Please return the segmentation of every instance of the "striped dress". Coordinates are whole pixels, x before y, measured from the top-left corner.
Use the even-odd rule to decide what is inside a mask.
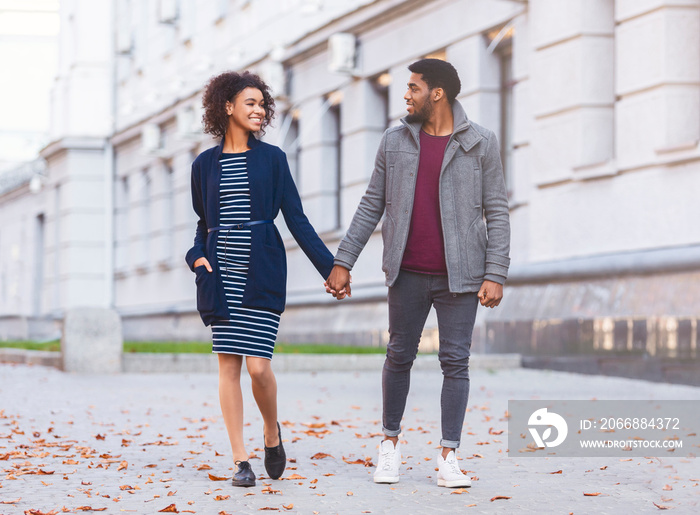
[[[247,278],[250,253],[251,232],[250,228],[245,227],[241,229],[219,230],[217,234],[217,255],[220,272],[225,290],[229,314],[229,320],[218,320],[211,325],[213,338],[213,352],[260,357],[271,359],[279,325],[280,315],[267,310],[243,308],[241,302]],[[220,225],[225,226],[250,220],[250,194],[245,153],[231,154],[222,153],[220,160],[222,171],[220,186]]]

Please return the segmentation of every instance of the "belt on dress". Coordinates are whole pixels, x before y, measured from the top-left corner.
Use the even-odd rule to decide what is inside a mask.
[[[216,231],[234,229],[240,229],[260,224],[272,224],[274,220],[257,220],[253,221],[249,221],[235,224],[231,225],[208,228],[209,233]]]

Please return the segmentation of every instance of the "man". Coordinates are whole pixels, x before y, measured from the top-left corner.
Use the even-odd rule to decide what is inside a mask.
[[[411,73],[405,97],[408,113],[401,126],[389,128],[383,135],[370,182],[335,257],[333,270],[327,281],[327,291],[340,298],[350,294],[350,271],[383,214],[383,264],[388,290],[389,326],[390,338],[382,374],[384,439],[381,443],[377,468],[373,476],[376,483],[396,483],[399,479],[401,422],[409,389],[411,367],[416,355],[421,334],[431,306],[436,308],[440,344],[439,357],[443,375],[441,399],[442,451],[438,456],[438,486],[468,487],[471,480],[460,471],[455,452],[459,446],[469,391],[469,362],[471,338],[478,304],[492,308],[500,303],[509,265],[509,247],[510,233],[508,203],[497,140],[493,132],[469,121],[456,97],[462,87],[457,72],[451,64],[437,59],[423,59],[408,66]]]

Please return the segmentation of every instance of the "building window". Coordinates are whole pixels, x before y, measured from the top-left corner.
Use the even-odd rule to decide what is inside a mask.
[[[513,129],[514,122],[513,117],[514,108],[513,103],[513,90],[515,83],[513,76],[512,53],[512,46],[509,45],[500,51],[501,78],[500,91],[501,132],[500,136],[501,146],[501,155],[507,191],[509,198],[512,196],[513,186],[513,152],[514,148]]]
[[[387,72],[385,72],[376,77],[371,83],[376,94],[376,98],[379,102],[381,106],[381,110],[380,117],[381,115],[384,130],[390,126],[390,114],[389,89],[392,79],[391,75]]]
[[[335,229],[341,229],[341,209],[342,187],[342,141],[341,118],[341,110],[340,103],[335,103],[328,109],[330,135],[333,137],[333,146],[332,151],[334,159],[332,159],[335,169],[334,199],[335,209]]]

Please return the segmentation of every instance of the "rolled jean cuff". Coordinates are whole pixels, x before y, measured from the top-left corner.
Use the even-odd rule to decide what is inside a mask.
[[[392,437],[397,437],[401,434],[401,429],[395,430],[390,430],[383,426],[382,429],[385,436]]]
[[[442,439],[441,438],[440,443],[441,447],[457,449],[460,445],[460,441],[454,441]]]

